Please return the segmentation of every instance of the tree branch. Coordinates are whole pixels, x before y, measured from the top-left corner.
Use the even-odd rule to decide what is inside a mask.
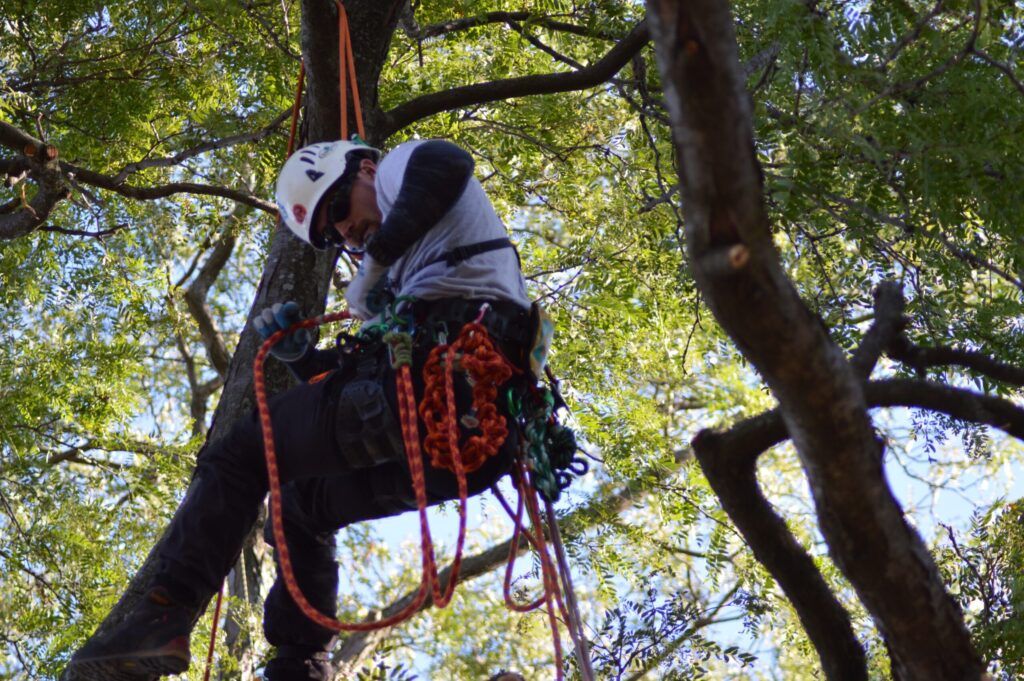
[[[217,327],[206,299],[209,290],[230,258],[236,243],[230,224],[225,224],[223,236],[216,243],[209,257],[185,292],[184,299],[189,310],[198,325],[200,334],[211,363],[221,378],[225,378],[230,364],[230,354],[226,347],[222,335]],[[235,211],[224,221],[228,223],[244,214],[246,207],[236,203]]]
[[[259,209],[276,216],[277,209],[274,203],[260,198],[248,192],[224,187],[185,182],[172,183],[150,187],[139,187],[119,183],[116,177],[105,175],[79,167],[69,163],[61,162],[61,169],[81,182],[131,198],[145,200],[164,198],[181,193],[222,197]]]
[[[821,530],[833,561],[849,580],[891,648],[893,667],[910,677],[949,680],[978,677],[985,668],[973,647],[956,601],[947,593],[935,562],[919,534],[907,522],[882,470],[883,447],[870,420],[860,378],[817,317],[802,300],[785,271],[774,241],[763,190],[763,174],[757,159],[750,102],[739,62],[734,23],[727,0],[646,0],[677,154],[689,260],[698,288],[723,329],[762,376],[776,399],[810,485]],[[833,660],[843,655],[828,651]]]
[[[619,39],[609,32],[599,31],[569,23],[554,20],[549,17],[537,15],[527,11],[512,12],[502,11],[493,11],[470,17],[428,25],[408,33],[413,40],[423,40],[485,25],[499,23],[526,22],[532,25],[538,25],[553,31],[566,32],[585,37],[609,40]]]
[[[875,289],[875,319],[850,361],[854,371],[862,378],[868,378],[885,349],[904,326],[903,315],[905,304],[901,289],[897,283],[886,280]]]
[[[939,412],[964,421],[994,427],[1024,442],[1024,408],[1017,406],[1008,400],[978,393],[969,390],[922,380],[906,379],[886,379],[867,383],[865,387],[865,395],[871,407],[893,407],[898,406],[924,409]]]
[[[191,148],[181,151],[173,156],[154,159],[146,159],[126,165],[113,179],[114,184],[121,185],[128,176],[148,168],[165,167],[174,166],[205,152],[220,149],[228,148],[242,143],[257,142],[271,135],[291,114],[291,107],[280,114],[267,126],[257,131],[235,135],[216,140],[204,142]]]
[[[56,233],[74,236],[79,236],[92,237],[101,239],[114,234],[119,231],[127,227],[127,223],[122,223],[111,228],[103,230],[94,231],[70,229],[53,226],[46,226],[38,227],[39,231],[51,232]]]
[[[203,144],[169,159],[157,159],[139,162],[128,166],[115,177],[101,174],[57,159],[57,149],[7,123],[0,120],[0,144],[17,151],[23,157],[4,160],[3,167],[7,171],[27,167],[39,190],[29,202],[22,193],[21,209],[9,214],[0,214],[0,240],[7,240],[25,235],[44,224],[54,207],[70,194],[65,180],[77,181],[114,192],[127,197],[144,200],[163,198],[179,193],[216,196],[230,199],[276,215],[276,206],[247,192],[211,185],[192,183],[173,183],[152,187],[135,187],[122,183],[126,175],[144,168],[171,165],[208,150],[227,147],[245,141],[253,141],[268,136],[283,119],[280,115],[271,126],[263,130]],[[88,236],[106,236],[113,231],[80,232],[50,228],[45,230]]]
[[[599,61],[585,68],[569,72],[526,76],[464,86],[419,97],[398,106],[383,114],[383,136],[387,137],[416,121],[444,111],[511,98],[586,89],[605,82],[621,69],[632,57],[648,43],[649,36],[646,20],[640,23]]]
[[[1014,72],[1009,65],[999,61],[994,58],[986,52],[975,45],[972,45],[971,51],[985,62],[1003,72],[1019,92],[1024,96],[1024,85]]]
[[[723,433],[704,430],[697,435],[692,444],[701,468],[725,510],[759,561],[768,569],[794,607],[804,629],[818,653],[827,679],[867,680],[868,676],[864,652],[858,641],[847,613],[832,593],[813,560],[796,539],[762,493],[756,478],[756,459],[763,451],[786,438],[786,429],[778,412],[774,410],[739,423]]]
[[[973,371],[995,380],[1019,387],[1024,387],[1024,369],[1000,362],[980,352],[943,347],[924,348],[913,343],[904,335],[899,335],[892,339],[885,351],[889,356],[910,366],[922,374],[928,367],[949,366],[959,366]]]

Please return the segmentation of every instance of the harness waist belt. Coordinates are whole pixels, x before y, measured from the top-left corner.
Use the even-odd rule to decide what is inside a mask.
[[[476,255],[487,252],[507,248],[516,248],[509,238],[504,237],[502,238],[479,242],[457,247],[434,259],[428,262],[424,267],[438,263],[445,262],[450,268],[465,260]]]
[[[503,340],[519,345],[526,345],[531,339],[529,324],[530,318],[529,310],[509,301],[491,301],[447,298],[435,300],[418,300],[413,305],[413,314],[418,324],[427,325],[436,322],[450,322],[463,323],[473,320],[479,312],[481,306],[486,302],[490,305],[490,309],[484,316],[482,324],[496,339]]]

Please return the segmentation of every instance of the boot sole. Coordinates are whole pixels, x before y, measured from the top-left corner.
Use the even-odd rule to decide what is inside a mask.
[[[136,681],[153,677],[181,674],[188,670],[190,663],[190,655],[185,651],[160,649],[159,650],[73,660],[69,666],[68,673],[69,681]]]

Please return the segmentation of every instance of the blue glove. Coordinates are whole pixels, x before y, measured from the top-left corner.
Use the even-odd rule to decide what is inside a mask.
[[[299,305],[291,300],[283,304],[277,303],[267,308],[254,318],[253,324],[255,329],[259,334],[265,340],[278,331],[285,329],[302,320]],[[306,352],[311,342],[309,330],[305,328],[300,328],[277,342],[270,350],[270,354],[282,361],[289,362],[300,359]]]

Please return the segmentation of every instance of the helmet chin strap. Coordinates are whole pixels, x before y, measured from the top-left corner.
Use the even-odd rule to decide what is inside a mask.
[[[325,238],[326,243],[335,247],[340,251],[346,254],[357,261],[362,260],[366,252],[365,247],[359,248],[347,246],[344,240],[333,227],[329,228],[331,235],[329,238]]]

